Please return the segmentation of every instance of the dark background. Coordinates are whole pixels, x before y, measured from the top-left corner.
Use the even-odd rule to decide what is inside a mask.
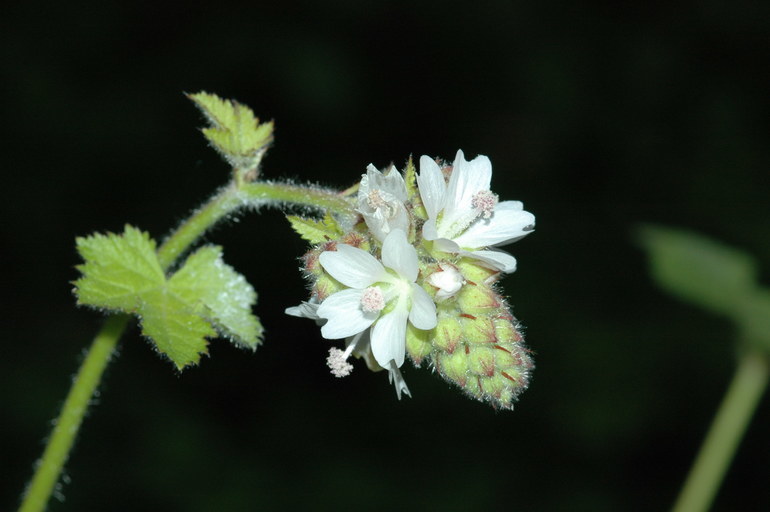
[[[537,232],[511,247],[520,269],[502,282],[538,362],[532,384],[513,412],[498,412],[464,397],[426,369],[404,368],[414,398],[398,402],[384,375],[370,373],[360,364],[348,379],[334,379],[323,364],[328,346],[312,322],[286,317],[282,311],[306,297],[297,262],[305,247],[278,211],[245,216],[210,233],[205,240],[224,245],[226,260],[249,278],[261,295],[256,311],[268,330],[265,344],[253,355],[216,339],[202,364],[179,375],[131,328],[105,377],[96,406],[90,410],[66,472],[65,503],[53,502],[51,510],[245,511],[286,509],[515,510],[643,511],[665,509],[671,505],[732,373],[735,349],[731,325],[662,294],[649,279],[644,255],[633,243],[633,228],[643,221],[690,228],[748,250],[760,259],[765,284],[770,266],[768,179],[770,11],[768,2],[649,2],[621,6],[613,2],[369,2],[360,0],[318,3],[186,3],[179,6],[141,2],[18,2],[0,15],[2,155],[3,344],[0,354],[2,509],[14,508],[86,348],[101,322],[100,314],[75,307],[70,282],[77,277],[74,237],[134,224],[161,238],[227,179],[227,169],[197,131],[203,120],[181,92],[210,91],[248,103],[262,118],[276,120],[276,141],[263,166],[265,176],[348,187],[368,165],[403,164],[410,154],[453,157],[457,149],[491,157],[494,189],[502,199],[520,199],[537,217]],[[770,415],[764,399],[714,506],[722,511],[770,509]]]

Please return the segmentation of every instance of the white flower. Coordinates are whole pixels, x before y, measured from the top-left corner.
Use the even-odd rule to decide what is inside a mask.
[[[364,359],[368,367],[373,371],[379,371],[383,369],[374,358],[371,350],[369,330],[366,330],[353,336],[346,338],[346,349],[343,351],[335,347],[331,348],[327,360],[327,365],[335,377],[343,377],[349,375],[354,367],[347,361],[351,354]],[[321,324],[326,321],[318,316],[317,312],[319,305],[318,298],[314,296],[307,302],[303,302],[298,306],[288,308],[284,311],[291,316],[310,318]],[[394,384],[399,401],[402,393],[411,397],[410,391],[400,371],[400,370],[392,360],[386,368],[389,374],[389,382]]]
[[[478,156],[469,162],[465,160],[462,150],[457,152],[448,184],[437,162],[424,155],[420,160],[420,173],[417,177],[420,193],[428,218],[423,227],[423,237],[434,242],[434,246],[441,251],[454,253],[480,260],[496,269],[512,273],[516,267],[516,259],[509,254],[488,247],[512,243],[533,231],[535,216],[524,210],[521,201],[508,201],[498,202],[497,196],[490,191],[491,163],[486,156]]]
[[[367,168],[367,174],[363,175],[359,187],[357,199],[358,203],[358,210],[362,215],[371,232],[381,243],[393,229],[402,229],[406,234],[409,230],[409,216],[404,203],[407,199],[407,193],[404,179],[394,166],[390,167],[388,174],[384,175],[371,164]]]
[[[371,350],[378,364],[384,368],[389,368],[392,360],[398,368],[404,362],[407,320],[418,329],[433,329],[437,324],[435,304],[427,292],[415,283],[419,270],[416,250],[407,240],[405,232],[397,228],[388,234],[382,245],[382,263],[366,251],[344,244],[337,244],[337,251],[324,251],[318,259],[328,274],[349,288],[333,294],[325,299],[317,309],[317,316],[328,320],[321,328],[322,336],[328,339],[339,339],[352,336],[371,327]]]
[[[441,270],[433,273],[427,278],[427,282],[438,289],[435,296],[437,300],[443,300],[454,296],[461,288],[465,284],[465,280],[460,272],[452,265],[443,262],[439,264]]]

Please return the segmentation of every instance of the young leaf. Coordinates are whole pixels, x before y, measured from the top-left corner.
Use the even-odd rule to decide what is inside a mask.
[[[259,119],[255,116],[250,108],[235,101],[223,99],[215,95],[204,92],[187,95],[199,108],[212,126],[202,129],[203,134],[230,164],[234,168],[248,171],[256,168],[264,150],[273,139],[273,121],[259,124]]]
[[[649,255],[652,275],[663,288],[684,300],[714,312],[735,318],[741,315],[740,311],[746,301],[752,296],[756,289],[756,263],[748,254],[692,233],[663,227],[645,226],[639,230],[639,239]]]
[[[315,244],[336,239],[344,234],[335,219],[327,212],[323,220],[316,220],[304,218],[297,216],[287,216],[292,228],[304,239],[313,244]]]
[[[78,303],[114,311],[133,313],[139,317],[144,335],[151,339],[158,351],[165,355],[180,369],[198,362],[201,354],[207,352],[207,339],[216,336],[217,331],[238,345],[255,349],[262,335],[262,328],[258,320],[250,311],[256,300],[256,293],[243,277],[223,262],[221,247],[203,247],[190,256],[178,271],[167,279],[162,270],[155,251],[155,243],[149,235],[127,225],[123,234],[94,235],[78,239],[77,248],[86,262],[79,266],[82,276],[75,284]]]

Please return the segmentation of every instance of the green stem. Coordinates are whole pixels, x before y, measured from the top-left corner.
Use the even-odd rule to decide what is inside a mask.
[[[63,465],[66,461],[84,415],[104,370],[112,355],[118,340],[130,317],[126,315],[115,315],[107,319],[105,324],[96,337],[74,380],[59,417],[21,505],[20,512],[43,511],[59,478]]]
[[[204,233],[220,220],[238,209],[249,207],[289,205],[309,207],[315,209],[323,209],[344,215],[352,215],[353,211],[350,202],[337,192],[306,186],[300,186],[283,183],[254,182],[244,183],[237,187],[232,183],[223,189],[182,224],[158,249],[158,256],[162,266],[165,270]]]
[[[32,480],[24,496],[19,512],[40,512],[44,510],[67,458],[90,400],[98,386],[103,372],[130,318],[128,315],[116,315],[109,318],[96,336],[80,369],[77,374]],[[291,205],[328,210],[344,215],[352,215],[353,211],[349,202],[337,192],[318,188],[277,183],[255,182],[236,185],[232,183],[221,190],[177,228],[158,249],[158,255],[162,268],[167,269],[202,235],[224,217],[244,207]]]
[[[756,350],[749,350],[740,358],[735,374],[674,507],[672,512],[699,512],[708,510],[716,494],[743,435],[760,400],[768,382],[768,361],[765,355]]]
[[[260,202],[273,202],[277,201],[285,204],[297,206],[304,206],[316,209],[322,209],[343,215],[353,215],[352,203],[337,192],[321,188],[293,185],[284,183],[264,182],[245,183],[241,188],[241,193],[246,200],[255,202],[258,206]]]

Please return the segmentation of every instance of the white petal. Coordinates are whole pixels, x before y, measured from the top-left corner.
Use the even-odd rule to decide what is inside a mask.
[[[319,317],[317,313],[318,306],[317,302],[305,302],[303,301],[300,305],[292,307],[287,308],[285,311],[286,314],[292,316],[317,320]]]
[[[435,295],[436,300],[442,300],[454,296],[461,289],[465,282],[464,278],[454,266],[449,265],[439,264],[442,270],[435,272],[428,276],[427,280],[430,285],[438,288]]]
[[[354,288],[365,288],[376,282],[380,281],[388,275],[381,263],[373,256],[364,250],[344,244],[337,244],[337,251],[326,251],[320,254],[319,260],[324,269],[333,277],[344,285]]]
[[[416,178],[423,203],[430,219],[435,219],[443,206],[445,195],[446,185],[442,171],[436,162],[428,156],[423,155],[420,159],[420,173]]]
[[[391,194],[401,201],[406,201],[407,195],[405,182],[400,172],[392,165],[388,170],[386,175],[381,172],[372,164],[367,165],[367,174],[363,176],[359,190],[359,199],[363,191],[365,195],[374,190],[380,190]]]
[[[438,235],[436,227],[436,218],[431,218],[425,222],[423,226],[423,237],[427,240],[434,240],[438,238]]]
[[[399,171],[397,170],[395,166],[391,166],[386,177],[385,175],[382,181],[382,188],[393,195],[402,202],[407,200],[407,194],[406,185],[403,177]]]
[[[480,248],[494,245],[510,243],[528,234],[532,231],[523,229],[533,226],[535,222],[534,215],[523,210],[520,201],[504,201],[495,207],[494,213],[490,219],[479,219],[475,222],[463,233],[453,240],[463,248]]]
[[[434,241],[434,248],[440,251],[451,253],[457,253],[461,250],[459,245],[453,241],[445,238],[439,238]]]
[[[388,229],[388,222],[384,217],[381,210],[375,210],[374,213],[368,214],[359,209],[359,210],[363,215],[365,222],[371,234],[377,239],[381,241],[386,237],[389,231]]]
[[[477,192],[489,190],[492,170],[488,157],[481,155],[469,162],[465,160],[463,152],[459,150],[454,161],[452,174],[450,178],[446,195],[444,214],[441,225],[451,226],[461,217],[473,210],[472,202],[474,196]]]
[[[405,304],[397,304],[397,306],[389,313],[381,317],[373,327],[371,334],[371,348],[374,356],[379,365],[388,369],[390,361],[395,361],[396,366],[399,367],[403,364],[405,355],[406,324],[408,315]]]
[[[435,304],[429,294],[416,283],[412,283],[412,306],[409,315],[409,320],[416,328],[424,330],[432,329],[437,326],[436,308]]]
[[[321,328],[322,336],[327,339],[339,339],[354,335],[368,328],[379,316],[379,312],[369,313],[364,313],[361,307],[361,296],[364,290],[346,289],[331,295],[322,302],[317,311],[319,317],[329,320]]]
[[[488,267],[508,273],[513,273],[516,269],[516,259],[511,255],[505,252],[497,250],[479,250],[477,251],[464,251],[460,254],[467,257],[479,260]]]
[[[394,270],[401,276],[411,282],[415,281],[419,272],[417,254],[416,250],[407,240],[405,232],[401,230],[392,230],[383,242],[382,251],[382,261],[385,266]]]

